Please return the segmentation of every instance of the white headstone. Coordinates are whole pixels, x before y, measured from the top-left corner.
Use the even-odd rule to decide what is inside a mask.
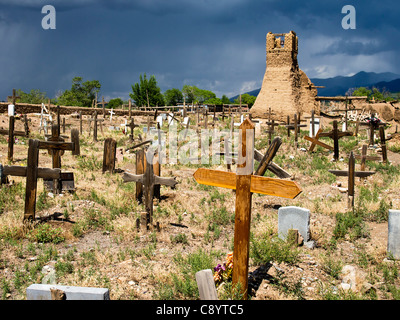
[[[395,259],[400,259],[400,210],[395,210],[391,209],[389,210],[388,223],[388,244],[387,248],[388,254],[392,254]]]
[[[9,104],[8,107],[8,116],[15,116],[15,106],[13,104]]]
[[[287,235],[289,229],[297,229],[300,234],[303,238],[305,242],[309,240],[310,234],[309,226],[310,220],[310,210],[299,207],[291,206],[286,207],[280,207],[278,211],[278,236],[282,239],[286,239]]]
[[[318,118],[314,118],[314,133],[315,135],[318,131],[320,127],[320,119]],[[309,134],[309,136],[312,137],[312,123],[310,119]]]

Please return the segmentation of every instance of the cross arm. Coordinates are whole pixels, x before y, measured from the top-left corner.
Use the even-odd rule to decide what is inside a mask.
[[[144,182],[144,176],[143,174],[139,175],[129,173],[125,172],[124,171],[123,180],[124,183],[129,182],[139,182],[143,184]]]
[[[250,192],[263,194],[293,199],[302,192],[297,183],[293,181],[266,177],[262,176],[251,175],[251,179]],[[232,189],[236,189],[236,174],[232,172],[229,172],[199,168],[193,175],[196,181],[201,184],[214,186]]]
[[[74,150],[74,142],[64,142],[46,141],[39,141],[38,148],[41,149],[46,149],[65,150]]]
[[[25,177],[26,175],[27,169],[26,167],[18,166],[5,166],[3,167],[0,163],[0,173],[1,177],[8,176],[8,175]],[[38,173],[38,178],[53,179],[59,179],[61,175],[61,169],[57,168],[55,169],[47,168],[43,168],[39,167],[38,169],[37,167]]]
[[[376,173],[375,171],[355,171],[354,174],[355,177],[360,177],[362,178],[367,177]],[[327,170],[331,173],[337,176],[348,176],[349,172],[345,170]]]
[[[173,188],[175,187],[175,186],[178,182],[176,181],[176,177],[162,177],[155,175],[154,184],[157,185],[164,185],[169,186]]]

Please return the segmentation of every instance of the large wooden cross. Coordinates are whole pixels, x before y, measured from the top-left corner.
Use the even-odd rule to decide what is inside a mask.
[[[29,136],[29,128],[27,132],[27,127],[25,124],[25,131],[16,131],[14,130],[15,124],[15,120],[14,116],[9,116],[9,125],[8,129],[0,129],[0,134],[4,135],[8,135],[8,161],[13,161],[14,140],[15,135],[16,136],[20,136],[27,137]]]
[[[61,169],[40,168],[38,167],[39,157],[39,152],[40,144],[44,142],[42,141],[30,139],[28,148],[27,165],[26,167],[18,166],[0,166],[0,181],[3,182],[7,176],[19,176],[26,177],[24,220],[34,220],[35,218],[37,185],[37,179],[41,178],[60,179]]]
[[[144,187],[144,191],[146,212],[146,221],[147,229],[151,228],[153,223],[153,208],[154,186],[157,185],[164,185],[168,186],[173,187],[177,184],[176,177],[169,178],[165,177],[161,177],[154,174],[153,165],[154,153],[156,152],[150,147],[146,153],[146,166],[144,174],[133,174],[125,172],[124,171],[123,180],[124,183],[129,182],[138,182],[142,183]]]
[[[236,190],[235,219],[233,266],[234,264],[233,277],[233,283],[236,285],[240,284],[240,288],[244,298],[247,299],[249,250],[250,232],[251,208],[252,193],[258,193],[293,199],[302,191],[296,182],[292,181],[258,176],[253,174],[254,159],[254,125],[248,118],[240,125],[239,141],[241,148],[238,153],[237,173],[200,168],[194,173],[194,177],[197,182],[201,184],[215,186]]]
[[[349,157],[349,161],[348,170],[327,170],[331,173],[337,176],[347,176],[348,178],[348,207],[354,209],[354,193],[355,177],[363,177],[361,178],[367,177],[376,173],[377,172],[371,171],[355,171],[355,158],[353,154],[353,152],[351,152]]]
[[[353,133],[348,131],[344,131],[344,132],[338,130],[338,125],[337,120],[333,120],[333,127],[332,131],[328,132],[323,132],[319,134],[319,137],[328,137],[334,140],[334,159],[336,162],[339,158],[339,139],[345,136],[353,136]]]

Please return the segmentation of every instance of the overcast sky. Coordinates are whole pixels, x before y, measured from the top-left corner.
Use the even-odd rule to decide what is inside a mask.
[[[393,0],[371,1],[367,0],[210,0],[73,0],[0,0],[0,100],[4,101],[14,88],[28,92],[32,89],[40,89],[53,99],[60,92],[71,88],[73,76],[81,76],[85,80],[99,80],[102,85],[100,95],[107,99],[119,97],[127,100],[132,84],[139,81],[139,74],[155,75],[162,92],[172,88],[181,89],[186,84],[213,91],[219,98],[224,94],[229,97],[261,87],[266,65],[265,41],[267,32],[280,33],[295,31],[299,38],[299,66],[311,78],[325,78],[340,75],[351,75],[360,71],[387,72],[400,73],[400,66],[398,62],[400,31],[400,4]],[[56,11],[56,29],[43,30],[42,25],[42,8],[46,5],[53,5]],[[346,15],[341,12],[344,5],[353,5],[356,10],[356,29],[342,29],[342,20]]]

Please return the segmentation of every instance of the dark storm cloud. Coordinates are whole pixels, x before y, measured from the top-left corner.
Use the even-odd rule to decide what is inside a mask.
[[[238,0],[198,1],[178,0],[115,0],[56,0],[52,1],[14,0],[0,0],[0,40],[5,46],[0,53],[2,72],[0,76],[0,99],[4,100],[14,87],[28,91],[33,88],[38,88],[52,97],[70,87],[73,76],[82,76],[85,80],[98,79],[102,85],[102,94],[106,97],[122,97],[126,99],[133,83],[137,82],[141,73],[155,74],[162,91],[172,88],[181,88],[186,83],[213,91],[219,96],[226,94],[230,96],[260,87],[265,69],[265,37],[268,32],[282,33],[294,30],[299,37],[299,65],[311,77],[345,75],[363,70],[376,72],[391,71],[400,73],[396,61],[398,49],[399,5],[391,1],[346,1]],[[48,4],[53,5],[57,12],[57,30],[42,30],[41,25],[41,7]],[[356,7],[357,30],[343,30],[341,26],[342,15],[341,10],[347,3]]]

